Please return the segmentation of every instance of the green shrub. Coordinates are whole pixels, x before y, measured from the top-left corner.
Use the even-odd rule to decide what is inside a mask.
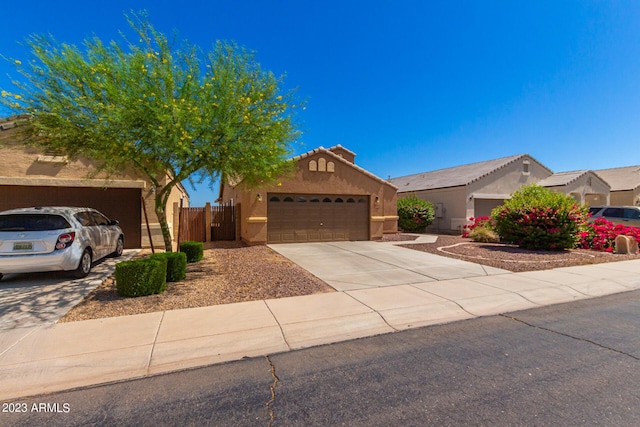
[[[495,223],[495,230],[504,242],[512,243],[524,248],[542,250],[561,250],[575,247],[578,241],[578,233],[585,222],[587,217],[587,208],[578,206],[572,197],[553,191],[535,184],[531,184],[523,187],[512,195],[511,199],[506,200],[504,204],[494,209],[491,216]]]
[[[115,273],[117,293],[121,296],[132,297],[143,296],[162,293],[166,288],[167,258],[157,258],[155,259],[145,259],[121,262],[116,265]]]
[[[420,232],[424,231],[426,227],[432,223],[435,218],[435,210],[433,206],[430,202],[420,199],[414,195],[404,198],[398,199],[397,204],[398,218],[399,216],[398,225],[402,230],[410,232]]]
[[[184,252],[186,254],[187,262],[190,263],[199,261],[203,259],[204,246],[202,242],[189,241],[185,241],[180,244],[180,252]]]
[[[166,279],[167,282],[176,282],[185,279],[186,273],[187,258],[185,253],[181,252],[162,252],[151,255],[149,259],[160,259],[164,258],[167,262]]]

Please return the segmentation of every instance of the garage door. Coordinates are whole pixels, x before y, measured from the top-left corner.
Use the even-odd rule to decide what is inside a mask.
[[[369,240],[369,196],[361,196],[316,195],[304,194],[280,194],[270,193],[268,197],[267,227],[269,243],[311,242],[328,241],[363,240]]]
[[[99,210],[111,219],[117,219],[125,235],[125,248],[141,248],[141,189],[111,188],[107,189],[97,188],[73,187],[27,186],[0,186],[0,211],[16,208],[39,206],[66,206],[89,207]]]

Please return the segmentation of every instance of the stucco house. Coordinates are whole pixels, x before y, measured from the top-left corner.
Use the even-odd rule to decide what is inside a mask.
[[[537,182],[537,184],[550,189],[573,197],[579,204],[592,206],[609,204],[610,190],[611,188],[608,182],[595,172],[590,170],[580,170],[576,171],[555,173],[549,177]]]
[[[640,166],[628,166],[624,167],[596,170],[595,172],[607,182],[611,186],[610,201],[610,205],[640,206]]]
[[[0,154],[4,160],[4,165],[0,173],[0,211],[14,208],[36,206],[85,206],[97,209],[109,217],[118,220],[125,234],[125,248],[137,248],[150,246],[144,214],[143,201],[149,220],[154,246],[163,248],[164,244],[154,209],[154,188],[150,183],[133,171],[124,171],[117,176],[107,178],[104,174],[88,177],[95,168],[95,161],[83,158],[72,161],[63,156],[43,152],[37,149],[26,146],[19,135],[20,125],[28,123],[26,117],[14,116],[0,119]],[[172,191],[167,210],[168,221],[175,237],[177,230],[177,211],[174,207],[183,199],[184,206],[188,206],[188,194],[181,184]]]
[[[341,146],[337,145],[327,149],[321,147],[290,159],[296,163],[293,174],[272,185],[250,189],[239,183],[222,182],[218,201],[224,203],[233,202],[240,210],[239,230],[241,239],[248,244],[358,240],[380,240],[384,233],[395,233],[397,229],[396,187],[387,181],[378,177],[355,164],[355,153]]]
[[[502,204],[515,191],[527,184],[536,183],[572,196],[581,203],[586,203],[608,201],[609,193],[609,186],[604,180],[592,171],[583,171],[559,173],[555,174],[547,167],[528,154],[521,154],[512,156],[390,179],[391,183],[398,187],[398,198],[413,195],[433,203],[436,208],[436,219],[430,227],[431,231],[451,231],[460,232],[465,224],[469,223],[469,218],[489,215],[492,209]]]

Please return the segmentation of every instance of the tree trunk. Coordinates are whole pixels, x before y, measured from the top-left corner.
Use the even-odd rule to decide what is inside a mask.
[[[166,197],[162,197],[164,192],[157,191],[155,198],[155,211],[159,222],[165,245],[166,252],[173,252],[172,243],[172,239],[166,216]]]

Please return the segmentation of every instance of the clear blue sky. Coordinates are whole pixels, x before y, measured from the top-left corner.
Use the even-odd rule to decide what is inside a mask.
[[[128,29],[122,12],[146,9],[154,26],[167,35],[176,29],[179,36],[207,50],[217,39],[232,40],[254,51],[263,68],[287,75],[286,86],[298,88],[299,97],[307,99],[307,110],[299,114],[304,134],[294,153],[340,144],[356,152],[356,163],[383,179],[527,152],[556,172],[640,165],[640,1],[452,1],[448,2],[391,0],[255,1],[71,1],[56,2],[37,0],[24,3],[10,1],[2,7],[0,54],[17,59],[26,57],[26,50],[17,43],[32,33],[51,33],[57,40],[77,44],[94,34],[104,40],[120,40],[118,31]],[[192,205],[199,206],[218,197],[205,187],[190,190]],[[11,62],[0,62],[0,88],[9,87],[7,73],[16,74]]]

